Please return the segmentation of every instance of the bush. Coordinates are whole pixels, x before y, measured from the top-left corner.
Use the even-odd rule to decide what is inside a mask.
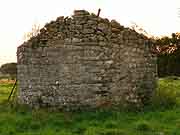
[[[16,78],[17,74],[17,63],[5,63],[7,64],[3,64],[0,69],[0,72],[5,75],[9,75],[11,78],[12,79],[14,80]]]
[[[163,82],[159,82],[158,88],[156,90],[152,98],[152,104],[154,107],[167,108],[173,107],[177,104],[177,100],[178,96],[176,88],[174,85],[175,84],[170,81],[166,82],[168,81],[161,81]]]

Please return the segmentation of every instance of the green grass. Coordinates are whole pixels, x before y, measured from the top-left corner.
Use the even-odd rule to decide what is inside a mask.
[[[13,107],[10,105],[3,103],[8,97],[12,86],[12,84],[0,84],[0,99],[1,103],[0,108],[0,135],[180,135],[180,106],[179,104],[169,107],[161,107],[160,105],[168,104],[168,101],[161,103],[156,106],[158,108],[147,108],[143,111],[139,112],[115,111],[102,110],[87,112],[52,112],[49,110],[32,110],[24,106],[19,106]],[[164,79],[159,79],[159,88],[162,95],[162,90],[171,92],[165,92],[172,96],[175,92],[176,101],[179,101],[180,93],[180,80],[170,78]],[[168,94],[167,96],[168,98],[162,100],[169,100]],[[157,99],[156,103],[159,101]]]
[[[12,89],[12,85],[14,84],[10,83],[4,83],[0,82],[0,103],[5,102],[7,100],[10,93]]]

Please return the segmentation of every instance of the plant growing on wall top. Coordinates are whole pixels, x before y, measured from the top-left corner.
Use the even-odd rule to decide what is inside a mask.
[[[36,37],[40,32],[40,25],[39,24],[36,24],[32,25],[32,28],[30,32],[25,33],[23,38],[25,42],[26,41],[27,41],[33,37]]]

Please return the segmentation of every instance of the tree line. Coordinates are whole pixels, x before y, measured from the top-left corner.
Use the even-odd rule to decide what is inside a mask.
[[[155,40],[155,46],[156,46],[155,50],[157,54],[157,58],[158,74],[159,77],[172,76],[180,76],[180,33],[172,33],[170,37],[165,36],[165,37],[153,39]]]

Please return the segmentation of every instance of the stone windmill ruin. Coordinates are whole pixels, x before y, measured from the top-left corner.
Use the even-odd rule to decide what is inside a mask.
[[[136,106],[145,105],[150,99],[156,86],[156,56],[151,51],[151,42],[147,37],[121,25],[116,20],[109,20],[90,13],[84,10],[75,10],[73,17],[58,17],[56,21],[53,21],[45,25],[37,36],[32,38],[28,41],[19,46],[17,52],[18,66],[19,93],[18,98],[20,103],[35,107],[52,107],[64,109],[95,108],[105,106],[118,106],[118,107],[131,105]]]

